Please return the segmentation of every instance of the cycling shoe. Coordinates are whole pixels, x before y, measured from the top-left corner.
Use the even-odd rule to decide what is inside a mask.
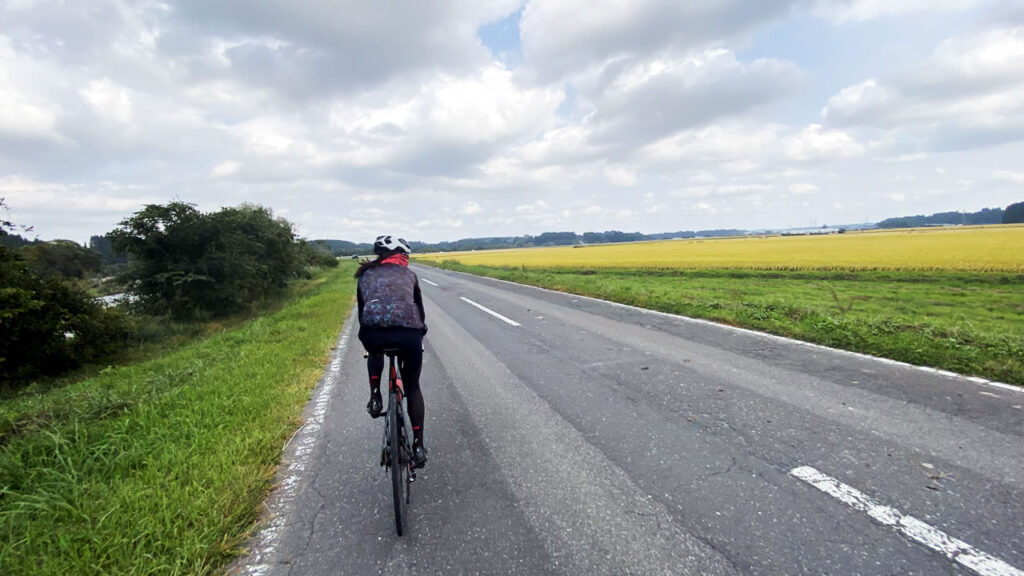
[[[382,400],[379,394],[372,394],[371,397],[366,406],[367,411],[372,418],[377,418],[382,416],[383,411]]]
[[[413,462],[416,468],[423,468],[427,461],[427,451],[425,447],[421,444],[416,444],[413,448]]]

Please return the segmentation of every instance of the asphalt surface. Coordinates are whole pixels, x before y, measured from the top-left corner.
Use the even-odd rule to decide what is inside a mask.
[[[422,383],[427,405],[426,436],[431,459],[413,486],[407,536],[395,536],[389,479],[378,463],[383,422],[366,416],[367,376],[354,325],[348,325],[307,413],[307,423],[285,450],[281,484],[270,501],[268,525],[253,542],[253,552],[232,568],[231,573],[278,575],[332,574],[963,574],[1022,575],[1024,555],[1024,392],[720,326],[472,276],[413,266],[421,278],[428,322]]]

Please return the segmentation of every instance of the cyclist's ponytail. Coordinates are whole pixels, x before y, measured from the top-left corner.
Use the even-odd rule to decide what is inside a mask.
[[[374,268],[380,266],[385,257],[385,256],[379,254],[375,260],[374,260],[361,263],[359,267],[354,274],[354,278],[361,278],[364,273],[369,269]]]

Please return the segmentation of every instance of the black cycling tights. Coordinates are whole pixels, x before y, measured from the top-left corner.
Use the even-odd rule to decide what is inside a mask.
[[[419,383],[422,366],[422,334],[418,331],[408,331],[401,329],[385,329],[381,330],[365,329],[360,331],[360,339],[368,352],[367,366],[371,381],[371,387],[375,384],[380,385],[381,375],[385,368],[385,357],[382,351],[385,348],[398,348],[402,350],[398,353],[399,369],[408,406],[409,417],[413,428],[415,440],[422,442],[422,430],[425,412],[425,406]]]
[[[408,403],[411,422],[414,428],[422,429],[425,409],[423,398],[419,385],[419,380],[422,364],[422,349],[399,352],[399,370],[402,378],[403,386]],[[382,374],[385,367],[385,358],[382,352],[370,352],[367,361],[368,372],[371,376]]]

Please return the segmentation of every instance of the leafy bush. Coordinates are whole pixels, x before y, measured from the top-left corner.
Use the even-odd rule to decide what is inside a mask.
[[[299,247],[300,254],[303,264],[310,267],[333,268],[338,266],[338,260],[332,253],[330,248],[320,243],[310,243],[302,240]]]
[[[150,205],[124,221],[110,235],[114,249],[129,254],[132,263],[123,278],[139,299],[138,304],[145,313],[169,314],[178,319],[191,320],[225,315],[244,309],[282,292],[289,280],[303,274],[303,264],[290,222],[273,216],[266,208],[248,205],[207,214],[200,213],[192,204],[173,202],[165,206]]]
[[[6,248],[0,247],[0,368],[0,388],[13,388],[38,375],[53,375],[115,352],[123,343],[128,331],[127,319],[120,312],[105,309],[84,292],[60,280],[36,275],[21,256]]]

